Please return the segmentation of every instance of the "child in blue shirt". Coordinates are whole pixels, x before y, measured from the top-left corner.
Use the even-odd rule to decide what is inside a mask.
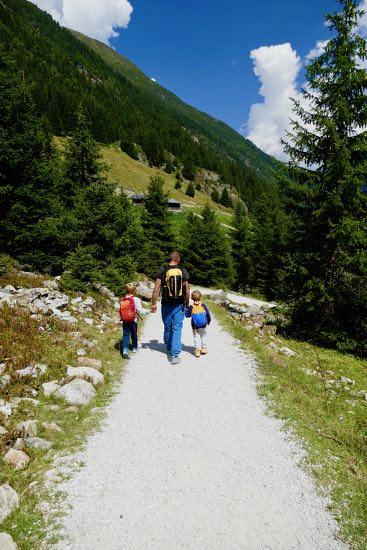
[[[194,303],[187,308],[185,312],[185,317],[190,318],[193,331],[194,342],[195,348],[194,352],[195,358],[207,354],[206,338],[207,334],[206,327],[211,323],[211,317],[207,306],[200,301],[201,297],[200,291],[194,290],[190,296]]]

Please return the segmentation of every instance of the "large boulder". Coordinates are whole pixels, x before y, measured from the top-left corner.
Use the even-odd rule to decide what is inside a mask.
[[[152,298],[153,291],[154,287],[154,283],[148,280],[144,280],[146,281],[140,281],[137,283],[137,287],[136,291],[138,296],[144,300],[149,302]]]
[[[19,503],[19,499],[18,495],[14,489],[13,489],[9,485],[5,484],[0,486],[0,523],[16,508],[18,507]]]
[[[104,384],[104,375],[97,370],[93,368],[87,367],[78,367],[76,368],[69,366],[67,370],[67,376],[71,378],[78,378],[87,380],[94,385]]]
[[[87,405],[94,396],[95,395],[95,391],[91,383],[81,379],[77,378],[60,388],[54,395],[57,397],[62,399],[71,405]]]
[[[3,532],[1,533],[0,534],[0,546],[1,550],[18,550],[18,546],[17,545],[12,538],[8,533]]]
[[[102,367],[102,362],[99,360],[82,356],[83,357],[78,357],[78,366],[83,367],[88,367],[93,368],[99,371]]]
[[[226,301],[227,301],[227,297],[225,293],[222,289],[218,289],[220,290],[212,291],[210,294],[210,300],[211,300],[221,305],[225,305]]]

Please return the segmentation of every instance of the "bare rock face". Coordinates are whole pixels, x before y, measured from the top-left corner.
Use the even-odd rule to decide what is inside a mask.
[[[102,367],[102,362],[99,360],[91,358],[85,357],[78,357],[78,366],[83,367],[88,367],[93,368],[99,371]]]
[[[6,453],[5,457],[4,455],[4,460],[15,467],[17,469],[23,469],[27,466],[30,461],[30,457],[24,452],[19,450],[11,449]]]
[[[0,523],[16,508],[18,507],[19,503],[19,499],[18,495],[14,489],[13,489],[9,485],[5,484],[0,486]],[[2,548],[1,543],[0,548]]]
[[[95,391],[91,383],[81,379],[76,378],[76,379],[60,388],[55,394],[54,396],[62,399],[71,405],[87,405],[94,396],[95,395]]]
[[[94,385],[99,385],[104,383],[104,375],[97,370],[93,368],[87,367],[78,367],[76,368],[72,367],[68,367],[67,372],[67,376],[71,378],[78,378],[87,380]]]
[[[3,532],[1,533],[0,534],[0,546],[1,550],[18,550],[18,546],[17,545],[12,538],[8,533]]]

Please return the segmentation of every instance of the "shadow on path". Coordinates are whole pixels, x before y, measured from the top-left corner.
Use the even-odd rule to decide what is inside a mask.
[[[142,348],[149,349],[160,352],[161,353],[166,354],[166,352],[164,344],[156,339],[154,339],[147,342],[142,342]],[[182,351],[185,352],[192,354],[194,353],[194,347],[192,346],[188,346],[184,344],[182,344]]]

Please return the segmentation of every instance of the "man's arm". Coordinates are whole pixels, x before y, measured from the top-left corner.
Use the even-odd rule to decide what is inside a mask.
[[[155,284],[152,295],[151,306],[151,313],[155,313],[157,311],[157,307],[156,303],[158,298],[161,287],[161,279],[159,278],[157,278]]]

